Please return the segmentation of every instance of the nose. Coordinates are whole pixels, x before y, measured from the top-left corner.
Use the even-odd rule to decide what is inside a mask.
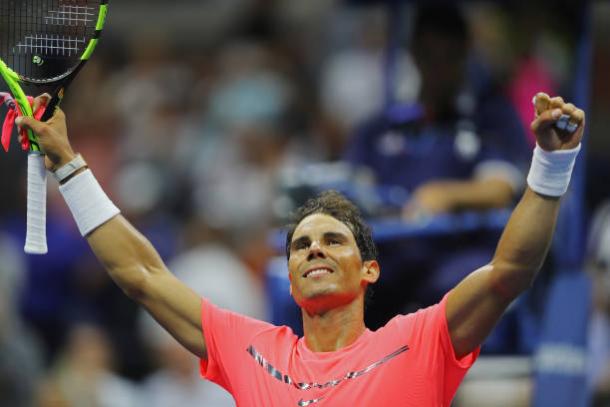
[[[324,258],[326,257],[324,252],[322,249],[321,245],[317,241],[313,241],[309,247],[308,260],[311,260],[315,258]]]

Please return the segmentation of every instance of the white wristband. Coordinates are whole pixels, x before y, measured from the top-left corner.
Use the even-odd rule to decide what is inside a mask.
[[[532,190],[543,195],[555,197],[562,196],[567,191],[571,177],[576,158],[581,148],[581,143],[576,147],[569,150],[560,150],[549,152],[544,150],[537,145],[534,150],[532,162],[527,179],[527,183]]]
[[[105,193],[94,176],[88,169],[75,176],[63,185],[59,185],[59,189],[71,212],[76,222],[81,235],[85,236],[89,233],[121,212],[112,202]]]

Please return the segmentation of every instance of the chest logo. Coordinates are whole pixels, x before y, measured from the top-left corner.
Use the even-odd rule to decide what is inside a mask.
[[[337,386],[343,382],[354,379],[366,374],[397,356],[409,350],[409,346],[407,345],[401,347],[377,361],[361,369],[348,372],[339,378],[328,381],[324,383],[310,382],[302,382],[294,379],[278,370],[272,365],[251,345],[246,350],[254,359],[260,367],[264,369],[269,375],[282,382],[303,391],[314,389],[325,389]],[[300,399],[296,405],[303,407],[311,405],[320,401],[325,397],[320,397],[315,399],[306,400]]]

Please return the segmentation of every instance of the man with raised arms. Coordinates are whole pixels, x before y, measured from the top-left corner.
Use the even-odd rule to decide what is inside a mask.
[[[101,188],[81,157],[73,152],[67,136],[65,116],[59,109],[46,124],[26,117],[17,120],[20,127],[29,127],[39,135],[41,148],[45,151],[47,168],[59,179],[61,191],[81,232],[108,273],[127,295],[140,304],[185,347],[200,358],[202,376],[219,384],[232,394],[238,406],[374,406],[449,406],[459,384],[479,353],[479,348],[511,302],[530,287],[548,251],[558,213],[561,195],[566,192],[583,133],[585,118],[583,111],[557,97],[540,93],[535,97],[535,116],[531,127],[537,138],[526,190],[505,228],[492,261],[474,271],[435,305],[412,314],[396,316],[374,333],[364,325],[364,302],[367,286],[379,280],[380,272],[370,231],[353,204],[337,193],[329,192],[309,201],[297,212],[294,224],[289,231],[286,247],[292,295],[302,310],[305,337],[299,338],[287,327],[279,327],[218,308],[179,281],[166,267],[153,247],[120,213]],[[36,104],[45,104],[45,96],[36,99]]]

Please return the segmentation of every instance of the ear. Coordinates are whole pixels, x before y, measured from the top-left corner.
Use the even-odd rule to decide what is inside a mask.
[[[363,263],[362,273],[362,277],[367,283],[372,284],[378,280],[380,276],[380,268],[378,262],[375,260],[370,260]]]

